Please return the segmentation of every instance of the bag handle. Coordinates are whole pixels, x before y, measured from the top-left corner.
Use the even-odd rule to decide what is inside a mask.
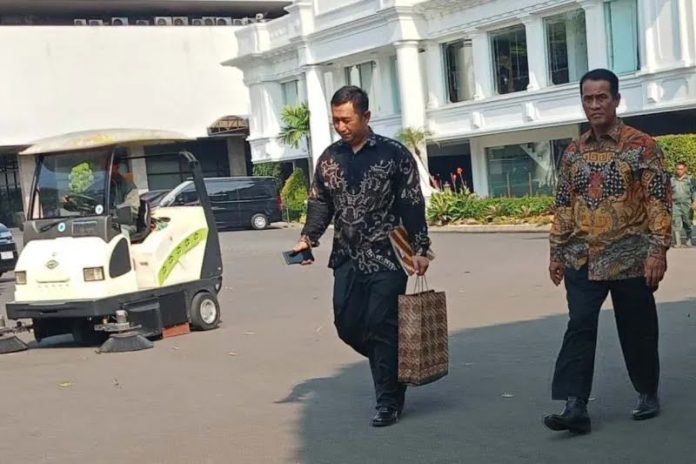
[[[414,294],[424,293],[428,291],[429,291],[429,286],[427,280],[427,279],[424,274],[423,276],[417,276],[414,283]]]

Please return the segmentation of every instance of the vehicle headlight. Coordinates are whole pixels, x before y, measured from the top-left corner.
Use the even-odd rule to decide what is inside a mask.
[[[6,231],[4,232],[0,232],[0,239],[12,239],[12,234],[10,231]]]
[[[16,285],[26,285],[27,282],[26,271],[15,271],[15,281]]]
[[[99,281],[104,280],[104,272],[103,267],[94,267],[90,268],[83,268],[84,278],[85,281]]]

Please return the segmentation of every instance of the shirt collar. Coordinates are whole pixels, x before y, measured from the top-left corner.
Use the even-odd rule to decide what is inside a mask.
[[[619,142],[624,125],[623,121],[619,118],[617,118],[613,126],[608,133],[601,137],[600,138],[610,137],[615,143]],[[594,142],[599,142],[593,130],[591,129],[586,132],[582,138],[582,143]]]

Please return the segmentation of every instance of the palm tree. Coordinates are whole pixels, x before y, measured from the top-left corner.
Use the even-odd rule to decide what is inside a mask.
[[[308,151],[310,148],[309,144],[310,132],[310,114],[308,106],[305,102],[295,106],[285,106],[282,111],[281,116],[281,120],[283,125],[280,134],[284,144],[288,145],[297,150],[300,144],[304,138],[307,142]]]
[[[433,192],[432,188],[434,181],[427,168],[421,156],[420,148],[425,144],[428,137],[432,136],[432,132],[426,129],[410,128],[410,127],[399,130],[396,135],[397,139],[409,148],[412,152],[416,161],[421,179],[421,187],[426,197],[430,197]]]
[[[307,103],[302,103],[295,106],[286,106],[282,109],[281,116],[281,121],[283,125],[281,129],[280,136],[284,144],[296,149],[298,149],[303,139],[306,143],[308,155],[309,175],[309,180],[311,183],[313,171],[312,166],[313,166],[311,146],[310,119],[310,112]]]
[[[401,129],[396,135],[396,138],[405,145],[422,161],[420,148],[424,145],[428,137],[432,137],[432,132],[426,129],[414,128],[409,127]]]

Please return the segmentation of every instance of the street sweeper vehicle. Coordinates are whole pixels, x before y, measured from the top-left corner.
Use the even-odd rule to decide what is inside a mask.
[[[36,167],[23,229],[24,244],[15,269],[15,299],[6,306],[7,318],[16,321],[16,327],[4,326],[0,335],[7,338],[11,333],[31,329],[37,341],[53,335],[71,333],[79,345],[97,345],[103,342],[101,352],[138,350],[152,346],[151,339],[189,332],[189,328],[208,330],[216,328],[220,321],[220,308],[217,297],[222,281],[222,261],[216,225],[199,163],[191,153],[184,151],[176,153],[188,168],[199,200],[193,204],[150,208],[146,201],[141,200],[124,170],[122,157],[129,147],[185,141],[187,136],[165,131],[114,129],[68,134],[37,142],[18,155],[36,157]]]

